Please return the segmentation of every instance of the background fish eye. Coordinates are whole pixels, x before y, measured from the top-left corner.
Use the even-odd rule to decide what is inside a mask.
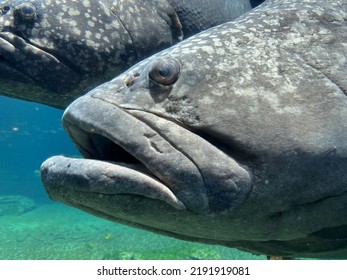
[[[34,20],[36,17],[36,8],[33,4],[29,3],[22,3],[15,8],[15,13],[16,15],[21,17],[21,19],[28,21]]]

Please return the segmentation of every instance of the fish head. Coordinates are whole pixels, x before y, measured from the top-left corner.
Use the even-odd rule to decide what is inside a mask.
[[[145,64],[135,72],[131,71],[100,87],[73,102],[64,113],[63,122],[65,128],[82,154],[87,159],[78,159],[72,160],[60,157],[49,160],[42,166],[42,178],[50,197],[92,213],[115,221],[178,236],[193,236],[197,228],[201,228],[202,238],[208,238],[206,224],[201,221],[207,217],[213,221],[215,215],[226,216],[239,208],[249,195],[252,185],[252,177],[247,167],[239,163],[225,151],[218,141],[210,141],[209,136],[191,124],[197,124],[198,120],[194,114],[194,92],[183,94],[180,88],[187,81],[184,77],[185,68],[180,60],[175,58],[160,59]],[[87,201],[78,201],[73,199],[84,195],[71,195],[70,191],[88,193]],[[102,201],[106,196],[111,199],[109,211],[103,211]],[[219,238],[230,234],[226,228],[220,233]],[[72,173],[67,176],[63,175],[68,164]],[[215,227],[223,229],[223,223],[221,219]],[[177,216],[183,224],[181,228],[177,227]],[[62,192],[68,186],[66,197]],[[190,233],[184,231],[189,228]],[[167,103],[171,100],[173,105]],[[64,183],[60,184],[63,177]]]
[[[145,3],[139,8],[135,2],[120,3],[116,6],[109,2],[103,1],[79,1],[71,0],[61,3],[56,1],[18,0],[7,0],[0,3],[0,78],[1,82],[0,91],[8,96],[39,102],[61,108],[65,108],[73,99],[128,68],[141,58],[142,52],[150,52],[171,43],[174,39],[168,24],[170,17],[174,12],[165,6],[159,12],[157,7]],[[141,7],[144,14],[153,14],[145,27],[143,25],[144,17],[137,21],[133,20]],[[148,30],[146,45],[143,41],[144,36],[136,35],[145,33],[145,28],[152,28],[153,32]],[[154,37],[163,34],[159,41]],[[180,27],[178,18],[177,26]]]
[[[245,200],[250,191],[252,179],[247,169],[238,163],[218,146],[218,142],[208,142],[208,134],[204,135],[203,128],[198,128],[199,118],[194,102],[194,97],[182,92],[181,86],[185,79],[179,80],[182,67],[180,60],[174,59],[160,59],[152,62],[141,71],[131,72],[112,81],[110,88],[106,85],[99,87],[77,101],[66,110],[63,117],[64,126],[86,158],[133,163],[133,159],[140,162],[150,175],[155,177],[173,193],[184,207],[195,213],[218,213],[231,211]],[[95,143],[95,147],[99,147],[99,140],[105,149],[94,149],[91,143]],[[94,111],[93,116],[79,115]],[[116,121],[118,125],[112,125],[108,122]],[[92,121],[83,122],[88,119]]]
[[[14,1],[10,0],[1,2],[0,9],[0,39],[1,43],[0,52],[0,67],[1,91],[7,95],[48,104],[58,107],[64,107],[78,94],[73,91],[86,90],[100,80],[100,73],[104,74],[109,67],[108,63],[114,67],[124,68],[124,57],[130,54],[126,48],[132,43],[128,33],[112,13],[108,7],[100,2],[93,6],[91,1],[67,1],[63,3],[48,1]]]

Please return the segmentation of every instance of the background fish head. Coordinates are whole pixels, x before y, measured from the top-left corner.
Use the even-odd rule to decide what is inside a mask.
[[[146,55],[179,41],[183,37],[180,23],[173,8],[168,5],[155,5],[148,2],[128,1],[124,3],[120,1],[111,2],[103,1],[77,1],[71,0],[63,2],[27,0],[29,1],[7,0],[0,3],[0,91],[9,96],[39,102],[64,109],[73,99],[124,70]]]

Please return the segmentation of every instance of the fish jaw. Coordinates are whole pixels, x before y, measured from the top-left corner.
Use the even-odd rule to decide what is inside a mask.
[[[146,174],[145,172],[135,169],[134,166],[128,165],[114,164],[110,162],[104,162],[95,160],[79,159],[72,159],[61,156],[57,156],[49,159],[42,164],[41,176],[45,183],[46,189],[50,197],[54,200],[58,200],[63,199],[64,195],[61,188],[67,188],[73,191],[80,191],[101,197],[104,195],[118,195],[131,194],[164,201],[176,209],[185,209],[184,205],[177,198],[168,188],[159,181]],[[55,187],[59,184],[60,188]]]
[[[239,206],[247,197],[251,189],[252,179],[250,173],[227,155],[222,152],[206,140],[178,124],[144,111],[131,110],[127,111],[105,101],[87,95],[75,101],[66,111],[63,118],[64,127],[84,157],[115,165],[120,164],[136,164],[142,170],[146,169],[146,174],[153,178],[168,189],[186,209],[198,214],[207,214],[231,211]],[[128,171],[129,178],[125,182],[133,180],[130,167]],[[45,186],[48,180],[43,180]],[[138,171],[134,170],[135,177]],[[179,208],[177,203],[174,207]],[[83,188],[83,184],[78,184]]]

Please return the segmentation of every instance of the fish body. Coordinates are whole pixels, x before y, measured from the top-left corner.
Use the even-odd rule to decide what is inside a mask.
[[[347,62],[347,2],[343,0],[269,0],[256,9],[232,22],[223,24],[196,35],[139,63],[118,77],[96,88],[70,105],[64,113],[63,125],[85,159],[72,159],[60,156],[49,159],[41,166],[43,184],[51,198],[107,219],[182,239],[224,245],[260,254],[289,257],[324,257],[345,258],[347,254]]]
[[[63,109],[76,98],[96,86],[114,77],[145,57],[174,44],[193,34],[215,25],[235,18],[251,9],[258,1],[242,0],[196,0],[192,1],[176,0],[172,1],[160,0],[116,0],[112,1],[106,0],[69,0],[65,1],[35,0],[22,1],[18,0],[6,0],[0,2],[0,92],[7,96],[41,103]]]

